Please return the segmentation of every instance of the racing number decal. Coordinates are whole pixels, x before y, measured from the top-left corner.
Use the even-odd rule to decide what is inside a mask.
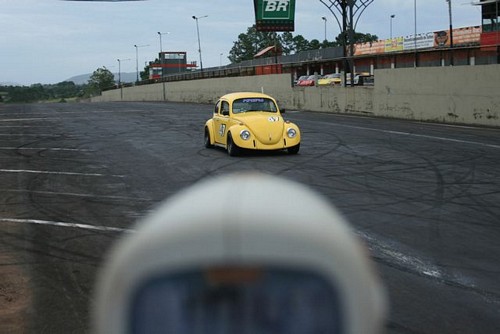
[[[219,130],[219,134],[222,138],[223,137],[225,132],[226,126],[226,124],[221,124]]]

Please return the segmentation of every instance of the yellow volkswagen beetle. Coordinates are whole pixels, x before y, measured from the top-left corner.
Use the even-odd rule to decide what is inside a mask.
[[[266,94],[247,92],[226,94],[216,102],[213,117],[205,123],[204,145],[208,148],[216,146],[225,148],[230,156],[236,156],[242,149],[259,150],[286,150],[291,154],[297,154],[300,147],[300,132],[298,126],[284,119],[281,112],[274,98]]]

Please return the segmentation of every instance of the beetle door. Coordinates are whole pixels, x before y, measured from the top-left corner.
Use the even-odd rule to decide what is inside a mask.
[[[226,101],[221,101],[219,112],[214,116],[215,130],[215,134],[214,132],[216,142],[225,145],[227,141],[227,129],[229,121],[229,103]]]

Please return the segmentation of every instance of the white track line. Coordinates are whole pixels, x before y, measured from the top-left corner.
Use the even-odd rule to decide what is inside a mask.
[[[92,194],[74,193],[62,192],[40,191],[23,190],[15,189],[0,189],[0,192],[19,193],[25,193],[45,195],[64,196],[78,197],[87,198],[95,198],[102,199],[119,200],[142,201],[147,202],[154,201],[151,199],[137,197],[115,196],[98,195]]]
[[[410,268],[417,272],[421,275],[434,278],[442,278],[443,274],[435,265],[426,262],[416,257],[404,254],[394,249],[390,246],[381,242],[373,237],[364,232],[356,231],[355,233],[366,242],[367,247],[376,255],[386,258],[390,258],[398,264],[406,268]]]
[[[67,148],[61,148],[53,147],[55,148],[35,147],[0,147],[0,150],[27,150],[48,151],[60,151],[81,152],[93,152],[92,150],[88,149]]]
[[[442,278],[443,275],[441,271],[434,266],[427,263],[415,257],[406,255],[394,250],[387,245],[380,243],[370,236],[363,232],[357,231],[356,234],[367,243],[367,247],[386,258],[391,258],[399,264],[407,268],[411,268],[422,275],[436,279]],[[108,232],[122,232],[131,233],[136,232],[135,230],[122,228],[102,226],[98,226],[86,224],[70,223],[30,219],[0,218],[0,222],[6,223],[31,224],[60,227],[74,228],[88,230]]]
[[[393,249],[389,246],[374,239],[374,238],[363,232],[358,231],[355,232],[357,236],[365,241],[368,248],[378,256],[391,259],[403,267],[413,270],[423,276],[438,280],[446,278],[444,273],[435,266],[420,259],[414,256],[409,256]],[[134,233],[137,231],[132,229],[84,224],[60,222],[32,219],[0,218],[0,223],[30,224],[46,226],[73,228],[84,230],[103,232]],[[470,284],[466,286],[474,287],[475,286]]]
[[[500,145],[490,144],[472,141],[456,139],[451,138],[428,135],[419,134],[407,132],[387,130],[380,129],[367,127],[346,125],[342,124],[328,123],[329,125],[339,127],[355,129],[360,130],[365,130],[384,133],[405,136],[416,137],[436,140],[452,142],[467,144],[474,145],[491,148],[500,149]],[[324,124],[324,122],[304,120],[299,121],[301,122],[316,123]]]
[[[41,128],[41,127],[45,128],[52,127],[49,125],[1,125],[0,128]]]
[[[41,121],[50,120],[58,120],[59,118],[52,117],[50,118],[43,118],[37,117],[39,118],[20,118],[4,119],[0,119],[0,122],[11,122],[22,121],[26,121],[43,120]]]
[[[110,175],[95,173],[86,173],[66,172],[48,171],[26,170],[3,169],[2,169],[0,169],[0,173],[21,173],[42,174],[58,175],[73,176],[84,176],[101,177],[106,177],[104,176],[122,178],[126,177],[123,175]]]
[[[56,137],[60,137],[63,135],[61,134],[28,134],[16,133],[14,134],[0,134],[0,136],[5,137],[44,137],[42,138],[50,137],[48,138]]]
[[[114,232],[125,232],[130,233],[135,231],[131,229],[127,229],[114,227],[101,226],[97,226],[85,224],[59,222],[30,219],[0,218],[0,222],[7,223],[32,224],[51,226],[62,227],[76,228],[80,229],[97,231]]]

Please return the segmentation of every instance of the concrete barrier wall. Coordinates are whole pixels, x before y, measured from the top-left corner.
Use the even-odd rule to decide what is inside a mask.
[[[101,96],[92,98],[93,102],[104,101],[161,101],[207,103],[213,103],[220,95],[237,91],[262,91],[275,97],[286,109],[293,109],[340,113],[364,114],[381,117],[402,118],[415,120],[493,126],[500,127],[500,65],[477,66],[439,67],[375,70],[375,87],[292,87],[290,74],[223,78],[160,83],[126,88],[103,92]]]
[[[212,103],[220,96],[230,92],[243,91],[254,91],[259,92],[263,91],[279,99],[280,97],[292,100],[292,95],[291,78],[290,74],[237,77],[169,82],[123,88],[104,92],[101,96],[92,98],[92,102],[123,101],[162,101],[183,102],[206,103]]]
[[[500,65],[484,65],[478,66],[441,67],[437,68],[400,69],[394,72],[390,70],[377,70],[376,83],[374,90],[373,103],[375,115],[381,116],[450,123],[458,123],[494,126],[500,126]]]

